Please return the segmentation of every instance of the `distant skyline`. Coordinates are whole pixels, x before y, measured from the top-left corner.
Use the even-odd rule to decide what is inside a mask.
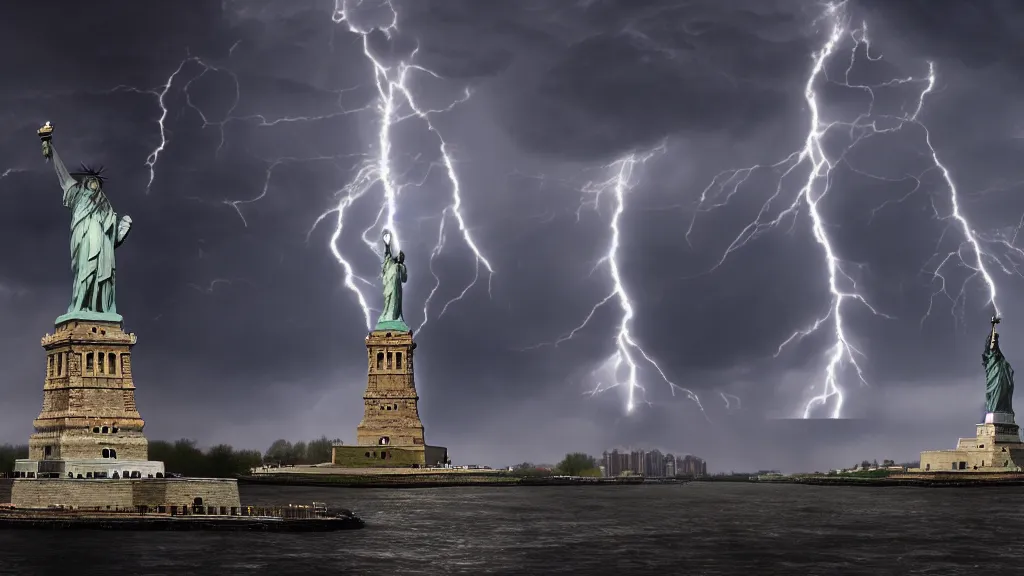
[[[1005,356],[1024,367],[1023,250],[1017,238],[1024,208],[1021,30],[1024,5],[996,1],[850,0],[837,9],[802,0],[594,1],[358,0],[179,1],[168,11],[125,0],[90,2],[11,3],[0,10],[0,77],[7,79],[0,110],[0,315],[3,319],[0,441],[23,443],[40,408],[45,360],[39,341],[69,304],[68,217],[34,131],[47,120],[55,126],[54,144],[68,164],[104,164],[111,205],[134,220],[131,238],[117,253],[117,308],[139,340],[132,357],[138,404],[149,437],[265,450],[278,437],[301,442],[325,435],[354,443],[366,383],[365,324],[380,312],[379,257],[369,248],[389,220],[406,255],[405,320],[417,331],[416,379],[427,442],[448,447],[455,463],[556,462],[573,450],[598,455],[610,446],[672,446],[707,459],[711,470],[823,471],[868,459],[915,460],[922,449],[948,448],[973,431],[984,401],[981,355],[991,312],[986,274],[996,288]],[[814,113],[822,124],[859,122],[859,128],[809,133]],[[801,188],[826,159],[835,168],[802,196]],[[823,49],[829,54],[807,99],[808,80]],[[827,381],[832,359],[843,402]],[[955,184],[955,198],[936,157]]]

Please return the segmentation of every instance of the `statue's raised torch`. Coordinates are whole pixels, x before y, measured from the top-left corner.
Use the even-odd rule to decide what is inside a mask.
[[[48,120],[41,128],[36,131],[42,143],[43,156],[48,160],[52,157],[52,149],[50,143],[52,139],[53,127]]]

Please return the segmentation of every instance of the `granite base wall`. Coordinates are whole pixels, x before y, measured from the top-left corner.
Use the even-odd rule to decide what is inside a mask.
[[[202,498],[203,506],[229,507],[241,507],[237,483],[235,479],[211,479],[177,478],[147,479],[82,479],[13,479],[11,487],[10,503],[19,508],[42,508],[56,506],[87,508],[133,508],[137,506],[192,505],[196,498]]]
[[[931,451],[922,451],[919,467],[920,471],[931,472],[1009,472],[1018,471],[1024,468],[1024,445],[1017,444],[1011,447],[997,445],[987,449],[966,449]],[[960,469],[960,463],[964,463],[964,467]]]
[[[4,479],[0,479],[0,504],[10,503],[12,492],[12,488],[14,480],[12,479],[2,478]]]
[[[336,466],[360,468],[387,468],[392,467],[405,468],[414,466],[421,467],[426,465],[424,446],[403,447],[389,446],[334,446],[332,450],[332,463]]]

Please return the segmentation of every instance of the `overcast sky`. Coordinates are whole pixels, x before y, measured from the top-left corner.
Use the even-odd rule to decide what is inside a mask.
[[[808,470],[851,465],[865,458],[912,460],[923,449],[951,448],[982,417],[984,394],[980,357],[991,313],[986,273],[995,281],[1008,359],[1024,363],[1024,321],[1014,237],[1023,213],[1021,21],[1024,13],[998,1],[852,1],[838,10],[802,0],[587,0],[350,2],[339,11],[331,0],[178,1],[171,10],[150,2],[18,3],[0,17],[0,199],[2,343],[0,441],[25,442],[40,403],[45,358],[38,343],[69,300],[68,216],[34,131],[46,120],[56,125],[54,144],[67,162],[103,164],[114,209],[134,219],[133,235],[118,251],[118,309],[137,338],[133,369],[148,437],[264,449],[276,438],[336,437],[354,442],[365,383],[365,314],[330,246],[338,224],[337,205],[347,207],[335,248],[369,284],[352,280],[372,310],[380,307],[379,258],[361,238],[378,238],[386,188],[395,191],[394,223],[409,269],[404,312],[419,341],[416,380],[428,442],[448,446],[454,462],[504,465],[525,460],[554,462],[567,451],[638,447],[701,455],[713,470]],[[836,421],[837,395],[802,418],[807,401],[823,392],[838,333],[827,260],[833,254],[843,341],[853,348],[865,385],[845,354],[835,373],[844,401]],[[770,167],[805,148],[812,126],[805,90],[813,63],[838,25],[840,34],[812,89],[822,125],[840,122],[812,143],[815,154]],[[380,165],[382,104],[377,82],[394,100],[387,167]],[[950,191],[928,142],[954,181],[966,228],[954,217]],[[418,117],[394,82],[407,64],[404,87],[426,119]],[[819,330],[777,352],[782,341],[819,321]],[[629,361],[637,365],[634,410],[628,411]],[[985,253],[985,274],[976,273],[977,261],[965,230]],[[935,82],[915,116],[921,94],[928,89],[929,61],[934,63]],[[551,345],[581,325],[596,304],[611,296],[570,339]],[[717,177],[723,171],[755,165],[770,168]],[[806,198],[800,191],[816,167],[820,174]],[[388,75],[378,77],[365,47]]]

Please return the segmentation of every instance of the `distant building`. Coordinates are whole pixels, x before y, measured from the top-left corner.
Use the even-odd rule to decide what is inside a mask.
[[[626,454],[620,453],[617,449],[610,452],[604,452],[602,456],[604,475],[610,477],[615,477],[620,475],[624,470],[628,469]]]
[[[677,465],[677,475],[698,477],[707,475],[707,471],[706,462],[701,458],[691,455],[687,455],[681,458],[677,458],[676,467]]]
[[[665,477],[664,456],[659,450],[653,450],[646,453],[643,462],[643,475],[649,477]]]
[[[640,475],[648,477],[673,477],[678,475],[689,476],[705,476],[707,472],[706,462],[702,459],[691,455],[677,457],[671,454],[664,454],[657,450],[641,450],[622,451],[615,449],[610,452],[606,451],[602,453],[601,468],[604,476],[611,477],[626,475]]]

